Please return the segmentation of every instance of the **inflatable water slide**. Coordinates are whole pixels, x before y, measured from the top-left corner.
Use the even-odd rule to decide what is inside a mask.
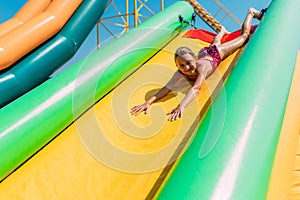
[[[174,51],[181,46],[187,46],[196,51],[210,43],[215,34],[201,30],[184,31],[187,25],[178,19],[179,14],[188,21],[192,19],[193,9],[188,2],[178,1],[166,9],[52,78],[46,81],[2,108],[0,112],[1,121],[0,128],[0,199],[217,199],[295,199],[299,198],[297,154],[300,113],[299,99],[300,69],[299,39],[300,27],[295,26],[294,19],[300,19],[300,7],[295,0],[274,0],[269,7],[265,17],[255,30],[246,46],[237,51],[222,62],[215,73],[206,80],[196,100],[187,107],[182,118],[174,122],[169,122],[166,113],[175,107],[184,96],[191,83],[183,78],[179,84],[185,86],[176,88],[168,95],[154,104],[147,115],[132,116],[129,111],[132,106],[142,103],[153,95],[166,83],[176,70],[174,62]],[[227,35],[227,39],[233,38],[235,33]]]

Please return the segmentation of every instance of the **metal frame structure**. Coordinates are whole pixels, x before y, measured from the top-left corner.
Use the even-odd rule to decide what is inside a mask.
[[[215,13],[213,17],[215,18],[215,16],[216,18],[219,13],[220,15],[220,11],[224,11],[225,13],[225,14],[221,20],[220,21],[221,24],[225,18],[228,17],[229,17],[236,23],[240,26],[242,26],[242,22],[229,11],[219,0],[214,0],[215,3],[219,6],[219,10]]]
[[[100,36],[100,26],[109,33],[111,37],[116,38],[120,36],[132,28],[143,22],[143,20],[151,17],[155,15],[158,11],[164,10],[165,4],[165,0],[126,0],[121,3],[116,0],[110,0],[106,7],[107,12],[109,10],[114,12],[116,14],[105,15],[98,21],[97,26],[97,48],[100,48],[101,39]],[[202,20],[216,31],[219,32],[221,28],[221,22],[227,17],[231,18],[241,27],[241,22],[224,6],[217,0],[213,1],[219,6],[219,10],[213,15],[208,12],[195,0],[184,0],[190,3],[193,7],[196,13]],[[219,15],[221,10],[225,14],[219,23],[216,19],[217,15]],[[156,8],[160,6],[160,10],[153,10],[153,8]],[[115,30],[118,29],[118,31]]]

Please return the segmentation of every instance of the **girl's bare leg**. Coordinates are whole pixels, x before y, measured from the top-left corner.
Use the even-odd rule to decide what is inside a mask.
[[[238,37],[230,41],[226,42],[222,44],[217,45],[221,58],[222,60],[231,54],[244,44],[248,37],[250,33],[251,23],[252,25],[252,19],[260,17],[260,12],[253,8],[249,8],[248,11],[248,13],[243,23],[241,30],[241,35]]]
[[[221,30],[216,36],[214,39],[213,43],[211,44],[214,45],[220,45],[221,44],[221,40],[225,34],[229,34],[230,32],[227,31],[223,25],[221,28]]]

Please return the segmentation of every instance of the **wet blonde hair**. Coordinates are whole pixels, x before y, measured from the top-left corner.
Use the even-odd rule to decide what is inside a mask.
[[[191,56],[195,57],[195,54],[190,48],[186,47],[180,47],[176,50],[174,58],[175,59],[175,61],[178,56],[184,56],[182,55],[188,54],[193,55]]]

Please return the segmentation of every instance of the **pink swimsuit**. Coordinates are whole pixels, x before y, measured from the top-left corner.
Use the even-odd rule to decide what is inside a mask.
[[[212,66],[212,70],[210,74],[208,76],[212,74],[216,69],[220,63],[221,61],[220,53],[215,45],[210,45],[212,46],[202,48],[199,52],[198,55],[198,59],[202,60],[206,60],[210,62]],[[213,59],[212,60],[204,58],[208,56],[209,56]]]

